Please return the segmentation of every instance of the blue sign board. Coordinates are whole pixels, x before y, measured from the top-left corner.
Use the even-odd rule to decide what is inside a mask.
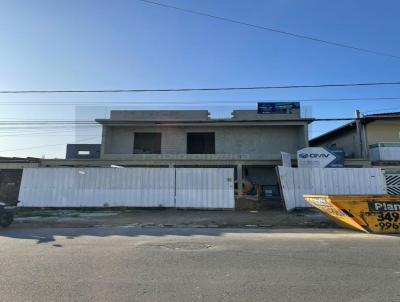
[[[340,148],[331,147],[327,148],[326,149],[336,157],[335,160],[330,163],[329,164],[327,167],[334,168],[340,168],[344,167],[344,162],[345,154],[344,150]]]
[[[259,103],[258,104],[258,111],[257,109],[258,114],[291,114],[300,109],[300,103],[298,102],[261,102]]]

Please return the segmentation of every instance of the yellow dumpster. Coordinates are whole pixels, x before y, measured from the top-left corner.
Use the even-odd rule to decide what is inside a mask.
[[[365,232],[378,233],[400,233],[400,195],[313,195],[304,195],[304,199],[338,224],[344,227]]]

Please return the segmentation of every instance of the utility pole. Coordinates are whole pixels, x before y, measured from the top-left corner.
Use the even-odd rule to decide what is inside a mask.
[[[361,115],[359,110],[357,109],[355,112],[356,122],[355,120],[356,126],[356,140],[357,140],[356,144],[358,145],[357,147],[360,153],[360,157],[363,158],[364,154],[363,149],[362,135],[361,130]]]

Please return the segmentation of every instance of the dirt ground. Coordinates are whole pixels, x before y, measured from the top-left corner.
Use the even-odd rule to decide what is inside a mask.
[[[46,227],[52,226],[57,227],[83,227],[106,226],[149,227],[153,226],[164,227],[260,227],[266,228],[275,227],[336,227],[336,225],[320,213],[315,210],[309,210],[295,211],[288,213],[281,210],[253,210],[249,211],[205,210],[152,209],[78,209],[20,209],[17,214],[15,221],[12,227],[19,228]]]

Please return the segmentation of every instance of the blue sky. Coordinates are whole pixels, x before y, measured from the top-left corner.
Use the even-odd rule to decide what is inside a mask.
[[[0,90],[152,88],[211,87],[359,82],[399,81],[400,60],[317,43],[159,7],[133,0],[102,1],[98,0],[38,0],[34,1],[2,0],[0,4]],[[400,55],[400,20],[397,15],[400,10],[400,1],[356,0],[352,1],[302,0],[156,0],[163,3],[319,38]],[[104,94],[0,95],[0,121],[43,119],[66,120],[79,119],[90,120],[107,116],[107,112],[112,108],[125,109],[183,109],[188,108],[209,109],[214,117],[228,116],[231,110],[237,108],[255,108],[257,100],[282,99],[390,97],[400,97],[399,85],[374,87],[276,90],[227,92]],[[5,125],[0,128],[0,156],[41,156],[62,158],[65,154],[65,144],[75,142],[100,143],[100,131],[97,127],[75,129],[70,127],[20,128]],[[308,115],[315,117],[353,117],[355,108],[365,113],[387,110],[400,110],[399,100],[373,101],[359,101],[347,102],[315,102],[301,103]],[[341,123],[320,123],[312,124],[310,136],[315,136]],[[129,101],[160,101],[166,105],[116,106],[112,103]],[[239,104],[209,104],[214,101],[244,101]],[[73,106],[54,106],[56,102],[74,102]],[[88,106],[77,105],[97,101],[102,104]],[[170,105],[171,101],[193,104]],[[49,104],[45,106],[25,103]]]

